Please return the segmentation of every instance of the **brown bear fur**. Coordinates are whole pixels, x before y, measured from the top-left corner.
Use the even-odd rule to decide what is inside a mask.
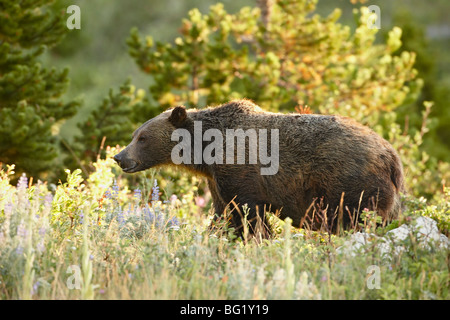
[[[235,100],[217,107],[198,110],[179,107],[167,111],[148,121],[135,131],[131,143],[114,158],[126,172],[136,172],[152,167],[172,164],[171,151],[178,141],[171,141],[171,134],[177,128],[184,128],[193,134],[193,121],[202,121],[202,131],[212,128],[222,130],[224,137],[226,128],[246,130],[250,128],[279,129],[279,171],[273,175],[260,175],[261,164],[204,164],[180,164],[185,168],[207,178],[217,217],[222,216],[228,206],[232,212],[232,224],[241,234],[243,207],[246,203],[250,209],[248,217],[252,230],[256,229],[256,219],[265,224],[264,211],[278,212],[280,219],[291,218],[293,226],[299,227],[306,224],[316,230],[325,224],[329,231],[335,232],[338,222],[345,228],[356,224],[357,217],[364,208],[376,210],[386,222],[396,217],[400,209],[399,193],[403,191],[403,171],[399,156],[390,144],[370,129],[349,118],[329,115],[295,114],[282,114],[266,112],[248,100]],[[248,160],[248,143],[246,143],[246,152]],[[209,143],[204,141],[203,148]]]

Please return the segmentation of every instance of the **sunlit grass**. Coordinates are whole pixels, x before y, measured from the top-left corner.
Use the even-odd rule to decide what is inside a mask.
[[[449,299],[448,250],[436,247],[427,250],[410,241],[408,250],[390,259],[384,259],[373,244],[362,247],[357,255],[350,255],[337,250],[350,235],[330,236],[324,233],[292,228],[289,222],[282,222],[272,216],[268,218],[276,233],[271,240],[249,239],[245,242],[234,238],[232,230],[206,231],[210,220],[206,214],[201,215],[192,195],[164,194],[153,174],[147,185],[132,187],[113,173],[111,160],[107,159],[96,162],[96,171],[84,181],[79,171],[67,172],[67,181],[51,191],[45,182],[31,183],[24,175],[16,186],[11,186],[9,179],[13,166],[0,173],[0,299]],[[449,205],[447,198],[441,206],[429,206],[423,204],[415,211],[434,217],[447,216]],[[367,269],[375,265],[379,273],[379,289],[370,287],[372,274]],[[415,215],[411,209],[408,216]]]

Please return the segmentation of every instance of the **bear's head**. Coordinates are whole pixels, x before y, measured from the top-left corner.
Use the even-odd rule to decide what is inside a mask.
[[[184,106],[178,106],[159,115],[147,121],[133,133],[132,140],[128,146],[113,158],[126,173],[132,173],[145,170],[152,167],[172,163],[171,158],[171,152],[176,143],[171,140],[172,132],[176,129],[185,125],[188,120],[187,112]]]

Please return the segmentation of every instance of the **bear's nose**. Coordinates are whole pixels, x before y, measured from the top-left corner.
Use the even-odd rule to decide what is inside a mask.
[[[120,166],[121,158],[120,153],[116,155],[112,158],[117,162]]]

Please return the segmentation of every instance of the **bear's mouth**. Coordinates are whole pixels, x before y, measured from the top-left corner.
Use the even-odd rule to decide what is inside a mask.
[[[126,173],[133,173],[146,170],[149,167],[144,164],[139,162],[133,162],[133,163],[128,166],[129,167],[123,168],[122,166],[122,170]]]
[[[136,161],[130,159],[126,159],[122,161],[121,160],[119,164],[123,171],[127,173],[131,173],[135,172],[140,171],[138,168],[140,165],[140,163]]]
[[[140,171],[136,168],[140,165],[136,163],[134,165],[129,167],[123,168],[122,169],[124,172],[129,173],[133,173],[138,171]]]
[[[135,172],[134,170],[137,166],[137,165],[132,167],[126,168],[122,168],[123,171],[127,173],[131,173]]]

